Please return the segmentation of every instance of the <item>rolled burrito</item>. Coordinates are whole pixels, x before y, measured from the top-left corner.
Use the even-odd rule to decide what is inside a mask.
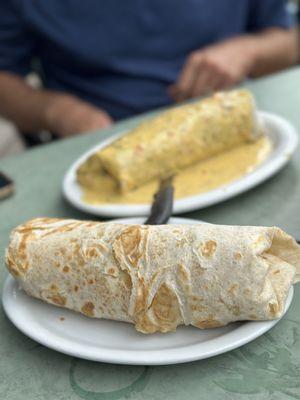
[[[150,226],[39,218],[19,226],[12,232],[6,256],[8,269],[28,295],[52,304],[82,313],[90,317],[103,318],[133,323],[138,331],[148,333],[174,331],[179,324],[192,325],[198,328],[211,328],[223,326],[233,321],[250,320],[269,320],[278,318],[282,315],[289,290],[292,284],[300,280],[300,247],[293,238],[278,228],[256,227],[222,226],[206,224]]]
[[[174,174],[179,170],[192,164],[248,141],[255,140],[261,133],[255,109],[255,103],[251,93],[245,90],[240,90],[229,92],[220,92],[211,97],[201,101],[169,110],[150,120],[142,123],[129,133],[105,148],[97,154],[102,165],[109,175],[116,180],[120,189],[123,193],[140,186],[155,178],[162,178]]]

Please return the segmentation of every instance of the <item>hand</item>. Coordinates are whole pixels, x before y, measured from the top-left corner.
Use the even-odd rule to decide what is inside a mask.
[[[51,100],[45,112],[46,125],[48,129],[62,137],[66,137],[94,130],[105,128],[113,124],[111,117],[106,112],[91,105],[75,97],[63,94],[55,94]]]
[[[225,89],[238,83],[246,77],[247,77],[255,61],[254,53],[252,43],[252,37],[244,36],[225,41],[194,52],[189,56],[182,70],[176,83],[169,88],[169,94],[177,102],[198,96],[204,95],[217,90]]]

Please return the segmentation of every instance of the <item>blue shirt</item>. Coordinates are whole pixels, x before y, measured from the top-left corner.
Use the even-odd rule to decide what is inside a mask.
[[[254,32],[269,27],[277,26],[285,28],[291,26],[291,18],[287,12],[284,0],[34,0],[0,0],[0,69],[23,75],[31,71],[33,59],[39,60],[45,87],[74,94],[104,109],[115,119],[122,118],[160,106],[169,104],[171,100],[167,93],[167,87],[175,81],[189,53],[206,45],[246,32]]]

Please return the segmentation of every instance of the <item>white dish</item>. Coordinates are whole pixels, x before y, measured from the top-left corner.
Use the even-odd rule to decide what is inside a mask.
[[[259,115],[262,119],[266,128],[266,133],[272,142],[273,149],[267,159],[252,172],[233,182],[208,192],[179,199],[174,202],[173,214],[177,214],[203,208],[220,202],[226,200],[250,189],[258,185],[279,171],[289,160],[297,148],[298,140],[298,135],[294,127],[287,121],[281,117],[265,112],[259,112]],[[94,205],[86,203],[81,199],[82,195],[82,191],[76,180],[76,171],[81,164],[91,155],[128,132],[119,132],[83,154],[70,168],[65,175],[63,182],[63,192],[65,197],[75,208],[88,213],[109,217],[120,217],[149,215],[150,205],[146,204],[100,204]]]
[[[57,351],[80,358],[98,361],[122,364],[153,365],[173,364],[208,358],[231,350],[241,346],[253,340],[273,327],[279,320],[269,321],[234,323],[222,328],[202,330],[191,327],[179,327],[175,333],[147,335],[136,332],[131,324],[112,321],[91,319],[80,314],[50,305],[28,296],[18,286],[17,281],[10,275],[5,282],[2,299],[5,312],[14,325],[27,336],[48,347]],[[189,219],[173,218],[170,223],[181,223],[192,224],[199,223],[199,221]],[[124,219],[119,222],[127,223],[142,223],[142,218]],[[289,308],[293,295],[292,287],[287,300],[285,311]]]

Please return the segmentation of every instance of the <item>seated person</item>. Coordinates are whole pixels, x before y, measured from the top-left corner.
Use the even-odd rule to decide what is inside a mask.
[[[22,132],[35,132],[47,130],[63,137],[107,127],[117,120],[156,108],[233,86],[248,77],[257,77],[280,70],[296,63],[298,56],[297,32],[283,0],[150,0],[92,0],[85,2],[78,0],[0,0],[0,115],[14,122]],[[23,80],[33,69],[33,59],[39,66],[38,71],[43,83],[43,89],[33,89]]]

